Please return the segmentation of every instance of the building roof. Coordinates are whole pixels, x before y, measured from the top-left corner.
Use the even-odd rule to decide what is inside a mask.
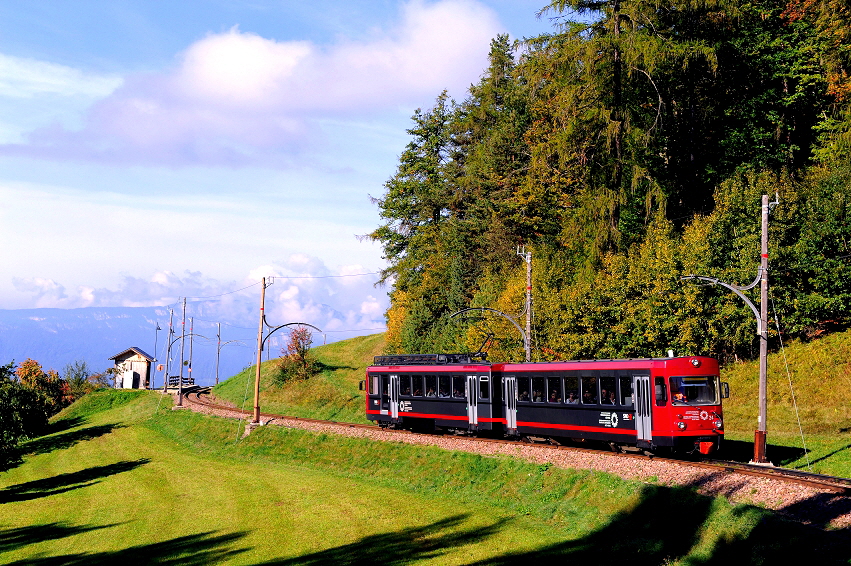
[[[154,358],[139,348],[137,347],[132,347],[119,353],[107,359],[114,360],[125,355],[126,354],[131,353],[138,354],[144,357],[149,361],[155,361],[155,358]]]

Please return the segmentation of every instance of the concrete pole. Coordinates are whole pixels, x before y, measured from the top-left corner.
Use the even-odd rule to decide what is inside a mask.
[[[255,378],[254,395],[254,404],[253,423],[260,423],[259,395],[260,391],[260,376],[262,357],[263,334],[264,320],[265,295],[266,283],[265,276],[262,281],[259,324],[258,331],[257,352]]]
[[[183,369],[184,363],[185,341],[186,298],[183,299],[182,322],[182,328],[180,352],[181,357],[180,366],[180,372],[178,386],[178,401],[177,406],[183,406]]]
[[[169,327],[168,336],[168,340],[167,355],[165,367],[164,378],[164,393],[166,393],[168,389],[169,370],[171,361],[171,350],[174,331],[173,330],[173,309],[170,309]]]
[[[769,196],[763,194],[761,208],[761,268],[760,291],[760,317],[761,325],[759,363],[759,406],[758,427],[755,432],[754,451],[754,463],[767,463],[766,452],[767,422],[767,382],[768,318],[768,230],[769,208]]]
[[[219,381],[219,364],[220,360],[221,338],[220,333],[221,327],[220,323],[217,323],[217,348],[216,367],[216,371],[215,384],[218,385]]]
[[[532,307],[532,266],[531,262],[532,258],[532,251],[526,251],[526,277],[527,281],[526,288],[526,328],[525,351],[525,360],[527,363],[531,361],[531,329]]]
[[[188,378],[193,378],[192,369],[193,358],[194,346],[194,317],[190,317],[190,335],[189,333],[190,340],[190,349],[188,371]]]

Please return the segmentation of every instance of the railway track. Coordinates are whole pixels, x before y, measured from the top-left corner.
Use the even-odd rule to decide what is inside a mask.
[[[561,445],[530,441],[471,437],[463,437],[476,442],[526,446],[532,445],[553,450],[564,450],[594,454],[603,454],[624,458],[632,458],[702,468],[710,471],[728,474],[740,474],[753,477],[777,480],[824,491],[840,496],[851,496],[851,479],[831,476],[778,467],[766,467],[739,462],[710,459],[694,460],[678,459],[635,453],[609,451],[583,447]],[[197,387],[184,392],[184,398],[189,403],[224,412],[235,418],[244,418],[252,415],[254,410],[246,410],[216,403],[209,399],[210,388]],[[260,412],[261,420],[286,420],[363,429],[380,430],[376,425],[330,421]],[[417,433],[405,430],[395,430],[392,432],[427,437],[436,435]]]

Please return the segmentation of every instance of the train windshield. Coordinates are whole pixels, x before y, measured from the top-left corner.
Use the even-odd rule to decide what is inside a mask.
[[[676,376],[670,378],[670,388],[672,405],[694,405],[719,404],[718,393],[718,376]]]

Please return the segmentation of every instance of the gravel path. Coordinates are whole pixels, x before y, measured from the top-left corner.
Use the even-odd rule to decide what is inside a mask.
[[[262,419],[264,425],[269,424],[326,433],[373,439],[379,441],[438,446],[448,450],[455,450],[488,455],[509,455],[537,463],[549,463],[560,468],[596,470],[609,473],[628,479],[663,485],[692,486],[700,493],[710,496],[722,496],[735,503],[747,503],[774,510],[799,521],[818,526],[837,528],[851,528],[851,497],[839,495],[829,491],[773,479],[756,477],[744,474],[714,471],[683,464],[657,461],[643,458],[628,458],[612,454],[587,452],[582,450],[554,450],[550,447],[483,442],[463,437],[422,435],[390,430],[358,428],[342,424],[315,423],[293,418]],[[231,418],[246,418],[238,412],[213,408],[189,402],[188,407],[197,412]]]

